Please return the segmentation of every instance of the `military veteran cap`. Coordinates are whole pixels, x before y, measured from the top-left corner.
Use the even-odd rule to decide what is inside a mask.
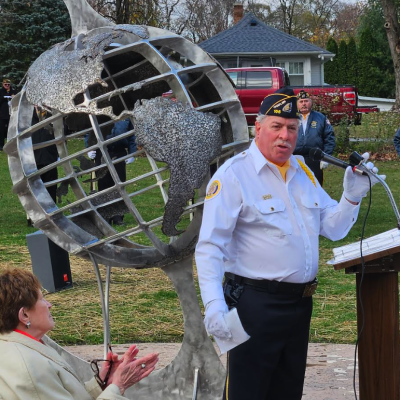
[[[264,98],[261,104],[259,111],[259,115],[273,115],[285,118],[298,118],[297,98],[294,94],[293,90],[289,88],[284,87],[271,94]]]
[[[310,94],[307,92],[303,90],[302,90],[297,94],[297,98],[300,99],[305,99],[310,98]]]

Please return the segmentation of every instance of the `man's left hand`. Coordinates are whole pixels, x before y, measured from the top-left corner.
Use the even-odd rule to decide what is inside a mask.
[[[131,157],[127,159],[126,158],[125,163],[128,164],[133,163],[135,160],[135,158],[133,157]]]
[[[370,186],[368,177],[361,175],[356,172],[353,172],[352,167],[348,166],[345,172],[343,184],[344,190],[344,194],[345,198],[351,202],[359,203],[363,197],[365,197],[369,190]],[[378,170],[371,161],[366,164],[367,169],[377,174]],[[372,175],[370,175],[371,183],[371,187],[379,181]],[[369,159],[369,153],[363,153],[364,163]],[[386,175],[379,175],[381,179],[386,179]]]

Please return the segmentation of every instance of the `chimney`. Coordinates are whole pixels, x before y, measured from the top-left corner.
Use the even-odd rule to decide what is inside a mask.
[[[236,3],[234,4],[233,19],[233,23],[236,24],[243,18],[243,14],[244,12],[242,3]]]

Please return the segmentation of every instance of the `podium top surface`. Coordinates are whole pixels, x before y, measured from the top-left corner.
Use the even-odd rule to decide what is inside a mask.
[[[369,261],[388,255],[400,252],[400,231],[396,228],[382,233],[363,240],[362,253],[365,261]],[[327,263],[334,266],[335,271],[336,270],[347,268],[354,265],[361,264],[360,241],[354,243],[333,249],[334,258],[328,261]]]

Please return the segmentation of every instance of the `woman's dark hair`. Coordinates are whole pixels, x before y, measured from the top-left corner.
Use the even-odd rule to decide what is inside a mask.
[[[29,310],[36,304],[41,286],[38,280],[31,272],[20,269],[9,269],[0,275],[0,333],[7,333],[12,331],[18,326],[19,320],[18,314],[20,309],[23,307]]]

